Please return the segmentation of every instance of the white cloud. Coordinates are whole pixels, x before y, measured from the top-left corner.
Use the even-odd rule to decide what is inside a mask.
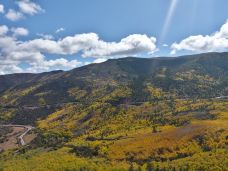
[[[4,5],[0,4],[0,13],[4,13]]]
[[[23,18],[23,14],[20,12],[16,11],[12,9],[9,9],[9,10],[5,16],[6,18],[12,21],[16,21],[22,19]]]
[[[38,33],[37,36],[41,37],[41,38],[49,40],[53,40],[54,38],[54,36],[49,34]]]
[[[85,64],[83,65],[88,65],[94,62],[87,61],[83,63]]]
[[[82,52],[82,57],[93,57],[97,58],[104,57],[123,57],[131,55],[139,55],[142,53],[152,53],[156,51],[156,39],[152,37],[150,38],[145,35],[131,35],[123,39],[119,42],[107,42],[100,40],[97,34],[93,33],[88,33],[86,34],[77,34],[74,36],[69,36],[57,41],[44,39],[36,39],[19,44],[20,49],[38,51],[41,53],[68,55],[76,54]]]
[[[12,21],[17,21],[23,18],[27,15],[32,15],[36,14],[40,12],[44,12],[44,11],[40,6],[39,4],[32,2],[29,0],[20,0],[15,3],[18,5],[19,10],[11,9],[9,9],[7,13],[5,15],[6,18]],[[2,7],[0,3],[0,13],[4,13],[4,7],[3,5]]]
[[[210,35],[204,35],[206,36],[201,35],[191,36],[183,40],[179,43],[173,43],[171,47],[172,51],[171,50],[171,54],[175,54],[177,51],[186,50],[196,52],[218,52],[227,51],[228,49],[228,20],[220,29],[220,30]]]
[[[9,30],[7,26],[5,25],[1,26],[0,27],[0,36],[2,36],[6,34],[7,34],[8,30]]]
[[[166,44],[161,45],[164,47],[168,47],[168,45]]]
[[[57,29],[55,33],[57,33],[65,31],[65,29],[64,28],[60,28],[58,29]]]
[[[0,75],[14,73],[18,73],[23,72],[23,69],[22,69],[16,65],[20,64],[19,63],[15,61],[10,60],[2,58],[1,53],[0,54]]]
[[[61,70],[72,69],[83,65],[83,63],[77,60],[72,60],[70,61],[64,58],[58,58],[60,59],[50,60],[44,60],[38,63],[35,62],[30,64],[32,66],[25,70],[28,72],[32,72],[34,73],[47,71],[54,70]]]
[[[92,62],[95,63],[102,63],[108,60],[104,58],[99,58],[97,59],[96,59]]]
[[[122,39],[120,42],[104,42],[103,40],[99,40],[98,41],[98,36],[96,41],[95,39],[92,43],[96,43],[91,45],[91,48],[87,49],[84,50],[83,56],[86,57],[90,57],[88,56],[95,57],[124,57],[134,55],[139,55],[143,53],[147,53],[150,54],[154,53],[157,49],[155,44],[157,39],[153,37],[149,37],[145,35],[134,34]]]
[[[19,28],[12,28],[11,31],[13,32],[13,36],[17,37],[18,36],[27,36],[29,33],[30,32],[26,29],[22,27],[17,27]]]
[[[106,42],[100,39],[98,35],[94,33],[81,34],[77,34],[73,36],[69,36],[62,39],[56,41],[42,38],[25,41],[17,40],[17,36],[10,36],[12,37],[6,35],[7,31],[4,31],[4,36],[0,36],[0,61],[7,61],[7,64],[2,62],[1,65],[0,71],[6,73],[13,71],[21,72],[19,67],[21,63],[25,63],[30,66],[22,71],[31,72],[37,72],[48,71],[54,69],[69,69],[86,64],[75,60],[70,61],[64,58],[49,60],[48,61],[46,55],[62,55],[62,56],[78,54],[80,53],[84,57],[91,57],[98,58],[93,62],[97,63],[102,62],[109,58],[123,57],[128,56],[132,56],[155,52],[157,49],[155,44],[156,40],[155,38],[137,34],[128,36],[129,37],[124,38],[118,42]],[[11,29],[18,35],[27,35],[19,31],[14,31],[17,29]],[[15,69],[15,71],[11,70],[6,70],[7,66],[10,66]]]
[[[0,75],[8,74],[15,73],[20,73],[24,71],[19,67],[15,65],[1,65],[0,63],[0,68],[1,66],[0,71]]]
[[[32,15],[36,14],[42,11],[45,11],[40,7],[41,6],[37,4],[33,2],[32,2],[29,0],[20,0],[22,1],[18,1],[18,6],[21,12],[25,14]]]

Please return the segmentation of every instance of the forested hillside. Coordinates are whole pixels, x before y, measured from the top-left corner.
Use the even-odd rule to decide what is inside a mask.
[[[0,124],[21,124],[32,125],[37,128],[32,133],[37,136],[32,143],[24,147],[15,150],[3,152],[0,156],[0,169],[13,170],[139,170],[226,170],[228,166],[228,99],[228,53],[209,53],[203,54],[179,57],[152,58],[148,59],[140,58],[131,58],[114,59],[98,64],[92,64],[69,71],[59,71],[37,74],[17,74],[0,76]]]

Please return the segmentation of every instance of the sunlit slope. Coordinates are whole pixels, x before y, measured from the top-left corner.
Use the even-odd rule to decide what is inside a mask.
[[[35,123],[36,119],[44,117],[53,112],[56,106],[61,106],[67,103],[74,103],[77,105],[92,105],[92,103],[101,101],[115,106],[127,102],[131,103],[162,99],[170,99],[170,97],[180,98],[207,98],[223,96],[227,96],[228,92],[227,84],[228,60],[228,53],[210,53],[204,54],[174,58],[153,58],[149,59],[135,58],[112,59],[100,64],[93,64],[65,72],[60,71],[40,74],[23,74],[0,76],[1,84],[0,101],[2,106],[19,107],[28,106],[33,107],[33,111],[22,108],[20,112],[11,108],[8,110],[1,109],[1,121],[10,121],[24,123]],[[53,110],[48,109],[54,106]]]
[[[148,170],[148,167],[163,170],[183,169],[196,170],[226,170],[228,162],[227,158],[228,130],[228,102],[224,99],[211,99],[191,100],[175,99],[171,108],[169,107],[170,101],[147,102],[135,105],[131,104],[126,104],[116,107],[107,106],[103,104],[96,103],[82,111],[76,113],[80,107],[69,104],[43,120],[38,121],[37,128],[39,127],[38,136],[34,142],[28,147],[21,149],[16,155],[10,153],[2,156],[2,167],[11,170],[60,170],[77,168],[79,170],[83,168],[87,170],[91,169],[102,170],[128,170],[132,167],[136,169]],[[42,165],[37,163],[42,162]]]
[[[115,59],[99,64],[93,64],[65,72],[57,72],[38,74],[32,74],[30,78],[18,75],[16,83],[1,91],[1,111],[0,118],[2,123],[33,124],[37,127],[32,134],[37,136],[30,145],[15,150],[3,152],[0,156],[0,169],[13,170],[121,170],[226,170],[228,163],[228,137],[228,102],[227,98],[228,84],[228,53],[211,53],[177,58],[155,58],[149,59],[133,58]]]

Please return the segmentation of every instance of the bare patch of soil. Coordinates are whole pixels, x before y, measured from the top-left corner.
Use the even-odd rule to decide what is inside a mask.
[[[21,135],[25,130],[25,128],[17,127],[10,127],[14,130],[13,131],[9,133],[4,136],[5,137],[4,142],[0,143],[0,149],[5,150],[13,149],[19,147],[18,141],[17,137]]]

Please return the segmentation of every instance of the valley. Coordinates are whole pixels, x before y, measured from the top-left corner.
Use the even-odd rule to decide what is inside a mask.
[[[67,71],[58,71],[36,74],[17,74],[0,76],[0,128],[5,127],[3,137],[5,136],[7,147],[0,143],[0,148],[4,148],[0,155],[0,170],[48,170],[159,170],[203,170],[207,171],[226,170],[228,165],[228,98],[228,53],[209,53],[205,54],[169,58],[167,57],[146,59],[142,58],[130,58],[112,59],[100,64],[93,64]]]
[[[45,0],[0,0],[0,171],[228,171],[228,9],[228,0],[89,0],[59,0],[55,1]]]

